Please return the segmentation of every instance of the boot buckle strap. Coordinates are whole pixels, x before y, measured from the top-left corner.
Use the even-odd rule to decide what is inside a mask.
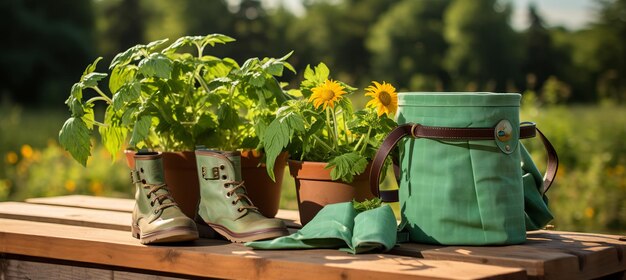
[[[139,183],[142,182],[142,181],[139,174],[136,170],[131,170],[130,173],[131,180],[133,184]]]
[[[219,169],[218,167],[214,167],[211,169],[212,177],[208,177],[208,172],[207,167],[203,166],[202,166],[201,170],[202,174],[202,178],[206,180],[214,180],[219,179]]]

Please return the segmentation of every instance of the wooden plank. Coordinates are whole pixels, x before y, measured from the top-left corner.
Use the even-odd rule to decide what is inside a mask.
[[[134,205],[134,200],[130,199],[115,198],[80,195],[69,195],[67,196],[48,197],[40,198],[31,198],[26,200],[27,203],[60,206],[73,207],[89,209],[106,210],[124,212],[132,212]],[[301,228],[300,220],[298,211],[279,209],[276,217],[284,220],[286,224],[289,228]]]
[[[549,279],[588,279],[601,277],[626,270],[626,242],[619,240],[619,236],[579,233],[544,231],[537,231],[528,233],[528,240],[525,244],[508,246],[440,246],[417,244],[402,244],[394,249],[391,253],[401,255],[422,257],[426,259],[449,260],[524,268],[532,278]]]
[[[79,280],[89,279],[98,280],[179,280],[184,278],[171,277],[156,275],[96,268],[38,262],[10,259],[0,259],[0,279],[22,279],[26,280],[35,279],[56,279]]]
[[[233,244],[216,240],[202,239],[195,242],[177,245],[145,246],[140,244],[127,233],[121,231],[16,220],[0,219],[0,252],[38,257],[71,260],[108,265],[205,277],[259,279],[301,278],[336,279],[513,279],[525,279],[526,275],[523,269],[501,267],[450,261],[425,260],[407,257],[381,254],[352,255],[336,250],[264,251],[256,251],[239,244]]]
[[[81,226],[108,229],[122,230],[130,232],[130,227],[132,218],[130,213],[78,208],[71,207],[53,206],[16,202],[2,202],[0,205],[0,218],[16,219],[23,220]]]
[[[109,270],[92,268],[77,267],[65,265],[51,264],[45,263],[6,259],[4,260],[0,258],[0,279],[22,279],[26,280],[35,279],[56,279],[79,280],[89,279],[102,280],[109,280],[113,279],[113,271]]]
[[[124,212],[132,212],[134,205],[134,199],[129,199],[119,198],[101,197],[82,195],[69,195],[67,196],[46,197],[40,198],[32,198],[26,199],[26,202],[36,204],[63,206],[83,208],[87,209],[106,210]]]

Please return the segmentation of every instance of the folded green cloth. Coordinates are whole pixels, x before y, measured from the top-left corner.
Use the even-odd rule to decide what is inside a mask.
[[[270,240],[244,243],[245,245],[256,249],[302,249],[325,248],[343,248],[342,250],[355,254],[380,249],[387,252],[396,244],[396,231],[397,225],[392,209],[386,205],[359,213],[354,208],[352,202],[334,204],[326,205],[310,222],[297,232],[291,235]]]

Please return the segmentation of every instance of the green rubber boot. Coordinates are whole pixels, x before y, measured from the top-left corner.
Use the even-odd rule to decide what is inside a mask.
[[[209,150],[195,150],[200,186],[200,199],[196,221],[206,223],[217,232],[232,242],[246,242],[280,237],[289,234],[283,220],[266,218],[259,212],[247,195],[241,176],[240,152],[228,152]]]
[[[132,214],[132,233],[133,237],[138,238],[142,244],[189,241],[198,239],[198,232],[194,221],[183,214],[171,196],[165,182],[161,153],[152,152],[150,153],[138,153],[134,156],[135,162],[135,169],[131,171],[131,178],[136,187],[135,202],[135,207]]]

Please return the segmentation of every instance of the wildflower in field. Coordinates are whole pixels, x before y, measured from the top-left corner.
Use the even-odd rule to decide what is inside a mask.
[[[65,182],[64,186],[67,191],[71,193],[72,191],[73,193],[76,188],[76,183],[72,180],[70,179]]]
[[[98,181],[92,181],[90,185],[90,190],[94,195],[99,196],[103,194],[103,188],[104,190],[102,183],[101,183]]]
[[[324,110],[328,107],[334,108],[335,103],[339,101],[346,92],[344,91],[344,87],[337,82],[332,80],[326,80],[323,84],[316,87],[312,89],[312,94],[308,101],[313,102],[314,107],[317,109],[322,105]]]
[[[395,89],[392,85],[385,82],[381,84],[375,81],[374,80],[373,84],[366,89],[367,93],[365,95],[373,98],[365,106],[370,107],[376,108],[378,116],[385,114],[392,118],[397,110],[398,102],[398,97]]]
[[[16,164],[18,160],[18,155],[14,152],[12,151],[7,153],[5,158],[6,162],[12,165]]]
[[[33,154],[33,150],[31,146],[27,144],[23,144],[21,148],[21,153],[24,158],[27,159],[31,158]]]
[[[587,207],[584,212],[585,216],[590,219],[594,217],[595,212],[593,208],[589,207]]]

